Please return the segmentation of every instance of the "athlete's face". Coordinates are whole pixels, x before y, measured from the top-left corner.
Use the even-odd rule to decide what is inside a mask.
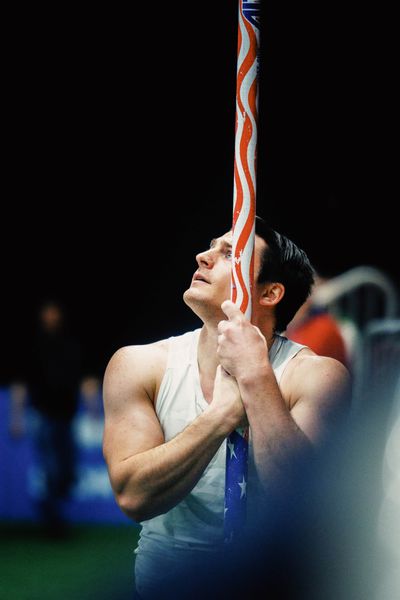
[[[195,272],[192,279],[191,284],[184,294],[184,300],[193,310],[198,306],[206,307],[210,310],[216,310],[220,311],[220,307],[223,301],[230,298],[231,294],[232,238],[232,232],[230,231],[219,237],[211,240],[209,249],[199,253],[196,257],[198,268]],[[256,235],[255,254],[255,273],[258,272],[262,248],[265,247],[265,242]]]

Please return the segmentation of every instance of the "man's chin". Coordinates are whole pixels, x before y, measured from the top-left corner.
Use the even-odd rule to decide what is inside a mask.
[[[197,313],[196,309],[201,306],[204,306],[207,301],[203,294],[202,295],[201,290],[191,288],[190,286],[183,294],[183,299],[186,304],[193,310]],[[209,298],[208,301],[209,303]]]
[[[223,314],[221,310],[220,305],[214,298],[214,302],[209,298],[204,297],[200,292],[189,287],[183,294],[183,299],[186,305],[201,319],[208,319],[213,318],[217,315],[219,319],[223,318]]]
[[[189,306],[191,306],[192,302],[196,301],[195,300],[193,292],[194,291],[190,288],[188,288],[183,294],[183,299],[185,303]]]

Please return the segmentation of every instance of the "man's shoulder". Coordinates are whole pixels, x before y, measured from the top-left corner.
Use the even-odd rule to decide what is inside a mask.
[[[290,362],[282,377],[281,384],[282,393],[291,410],[301,401],[302,406],[306,405],[316,407],[331,406],[337,409],[348,408],[351,400],[351,379],[350,374],[346,367],[338,360],[327,356],[319,356],[307,348],[303,348]]]
[[[187,338],[196,333],[196,329],[148,343],[127,345],[119,347],[111,357],[106,368],[106,374],[114,373],[115,371],[133,375],[139,374],[144,375],[148,374],[158,379],[164,373],[168,357],[168,353],[171,339],[179,340]]]
[[[350,374],[347,368],[338,360],[331,357],[318,355],[307,347],[297,354],[289,364],[285,374],[287,379],[293,385],[300,388],[304,386],[315,384],[336,386],[349,385],[350,379]]]
[[[153,342],[142,344],[135,344],[122,346],[116,350],[109,360],[109,365],[116,366],[133,366],[138,363],[144,362],[161,360],[167,355],[168,347],[168,339],[162,339]]]
[[[104,397],[112,397],[117,396],[121,391],[126,395],[132,395],[145,392],[148,397],[152,397],[162,377],[166,367],[168,351],[167,340],[163,339],[152,343],[137,345],[128,345],[118,348],[111,357],[106,367],[103,380]]]

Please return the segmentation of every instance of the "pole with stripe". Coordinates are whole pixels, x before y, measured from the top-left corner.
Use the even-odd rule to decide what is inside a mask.
[[[256,176],[258,97],[260,5],[260,0],[239,0],[238,23],[238,47],[237,64],[234,175],[232,266],[231,299],[250,320],[251,318],[251,303],[254,269],[255,216],[256,212]],[[234,430],[227,440],[224,522],[224,541],[230,544],[244,527],[246,515],[248,448],[249,430],[247,428]]]

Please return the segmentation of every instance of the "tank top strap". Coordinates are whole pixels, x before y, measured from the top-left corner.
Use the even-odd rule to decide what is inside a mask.
[[[283,336],[276,334],[273,344],[270,349],[269,354],[269,359],[278,383],[279,384],[284,371],[290,360],[301,350],[307,346],[294,342]]]
[[[197,363],[197,345],[200,332],[200,328],[178,336],[171,336],[168,340],[168,348],[167,369],[179,367],[181,368],[187,365]]]

